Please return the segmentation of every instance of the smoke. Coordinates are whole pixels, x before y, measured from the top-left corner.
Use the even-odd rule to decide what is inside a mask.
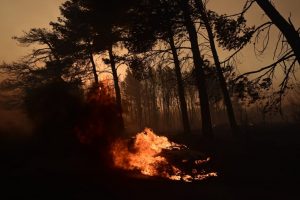
[[[32,132],[32,123],[26,115],[20,110],[8,110],[0,107],[0,137],[15,136],[30,136]]]

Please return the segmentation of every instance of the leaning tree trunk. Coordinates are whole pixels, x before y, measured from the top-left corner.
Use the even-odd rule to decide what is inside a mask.
[[[212,30],[206,11],[203,4],[202,0],[195,0],[196,4],[198,8],[202,19],[206,28],[208,35],[212,53],[216,68],[217,75],[219,80],[221,89],[223,94],[224,101],[226,108],[228,117],[232,131],[235,136],[238,132],[238,128],[233,108],[229,93],[227,87],[226,81],[224,77],[219,59],[214,40],[214,36]]]
[[[198,45],[197,31],[193,22],[190,15],[190,9],[189,7],[188,0],[181,0],[180,2],[184,17],[185,25],[188,33],[192,51],[193,56],[193,60],[196,74],[196,79],[199,95],[201,110],[202,130],[204,135],[208,137],[213,137],[211,118],[210,110],[209,106],[209,102],[206,85],[205,78],[205,73],[203,67],[204,66],[204,62],[202,58],[201,57],[200,51]]]
[[[94,82],[97,88],[98,86],[99,88],[99,80],[97,72],[97,70],[93,55],[92,48],[90,44],[90,42],[88,42],[87,51],[88,49],[89,58],[92,65],[92,71],[94,78]]]
[[[122,132],[125,129],[124,124],[124,122],[122,114],[122,107],[121,96],[121,92],[120,90],[118,76],[116,67],[115,58],[113,54],[112,47],[113,46],[111,46],[108,51],[109,53],[109,57],[112,71],[114,84],[116,98],[116,102],[119,114],[120,114],[120,128]]]
[[[94,79],[96,86],[99,86],[99,80],[96,68],[96,63],[95,65],[94,59],[92,53],[90,53],[90,59],[92,66],[92,70],[94,77]]]
[[[180,108],[182,117],[182,121],[185,134],[186,133],[190,133],[191,131],[188,114],[187,110],[187,106],[185,97],[183,81],[181,72],[180,63],[178,56],[176,47],[174,41],[172,31],[169,31],[169,44],[171,48],[174,62],[175,70],[177,81],[178,94],[180,103]]]
[[[278,28],[280,30],[287,40],[295,54],[298,62],[300,65],[300,39],[299,34],[293,25],[286,20],[284,18],[274,7],[270,2],[269,0],[256,0],[256,2],[265,13]]]

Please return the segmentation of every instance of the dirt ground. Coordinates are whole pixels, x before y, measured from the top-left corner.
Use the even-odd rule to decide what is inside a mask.
[[[1,143],[0,177],[1,175],[0,199],[7,199],[90,199],[219,199],[300,199],[300,169],[300,125],[280,125],[266,127],[251,127],[243,128],[243,136],[236,139],[229,137],[226,129],[220,128],[215,130],[216,137],[213,142],[207,142],[196,132],[191,135],[171,135],[172,139],[177,142],[184,143],[191,148],[211,156],[211,169],[218,172],[218,177],[199,182],[188,183],[141,176],[134,173],[105,168],[100,160],[86,151],[78,148],[66,152],[58,150],[54,153],[50,151],[33,149],[27,141],[4,138]]]

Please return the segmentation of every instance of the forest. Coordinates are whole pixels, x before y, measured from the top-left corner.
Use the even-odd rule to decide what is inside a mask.
[[[195,198],[216,199],[298,199],[300,144],[300,84],[299,80],[300,48],[300,28],[295,27],[291,18],[285,18],[272,0],[244,0],[244,6],[236,13],[219,13],[209,6],[212,0],[113,0],[107,1],[85,0],[66,0],[59,6],[60,14],[56,21],[49,21],[49,28],[34,27],[12,38],[20,45],[32,49],[29,54],[13,62],[0,63],[0,108],[10,113],[19,112],[24,116],[22,128],[0,128],[0,173],[5,187],[2,196],[6,199],[25,197],[35,199],[51,199],[55,198],[82,199],[105,198],[107,194],[111,199]],[[240,55],[250,46],[258,61],[271,53],[272,61],[256,66],[241,67],[241,63],[247,63],[248,58]],[[254,6],[265,15],[259,24],[248,23],[249,12]]]

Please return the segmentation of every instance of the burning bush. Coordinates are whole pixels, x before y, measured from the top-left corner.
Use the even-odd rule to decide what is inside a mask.
[[[107,84],[102,83],[98,86],[93,86],[87,93],[86,97],[86,101],[80,116],[78,120],[77,125],[75,129],[77,135],[81,143],[88,144],[97,148],[106,148],[116,137],[120,135],[122,130],[121,125],[121,113],[118,109],[115,102],[115,98],[109,88]]]

